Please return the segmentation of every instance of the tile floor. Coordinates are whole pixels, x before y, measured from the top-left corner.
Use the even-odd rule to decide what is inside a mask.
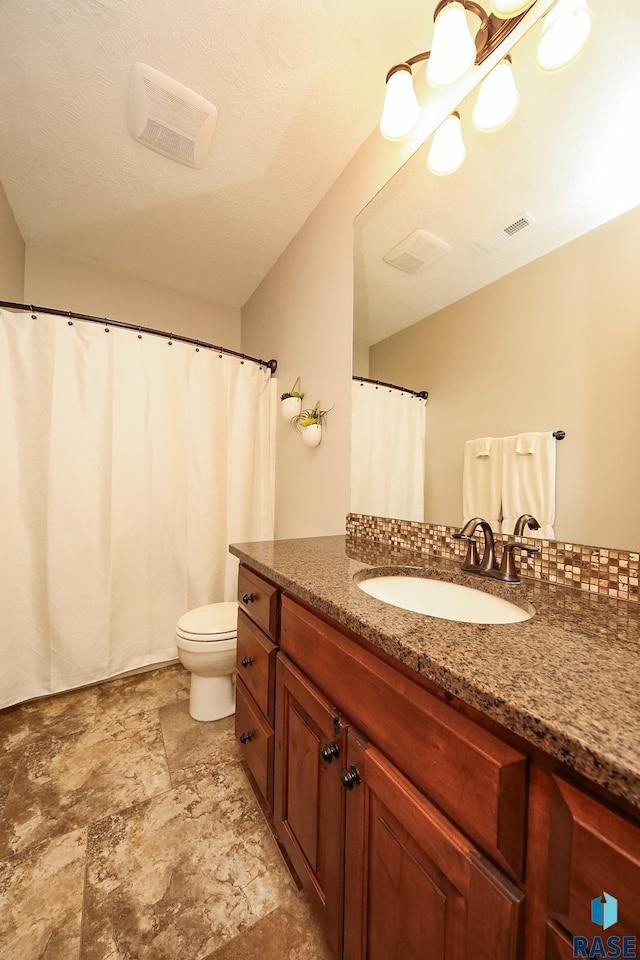
[[[211,723],[194,722],[188,714],[188,673],[179,664],[0,711],[0,960],[300,960],[333,960],[306,900],[289,873],[246,776],[233,735],[233,718]]]

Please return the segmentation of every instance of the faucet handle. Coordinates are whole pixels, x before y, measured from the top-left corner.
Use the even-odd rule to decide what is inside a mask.
[[[467,541],[468,544],[466,556],[461,568],[462,570],[477,569],[479,565],[479,559],[477,543],[474,537],[463,533],[461,531],[451,535],[456,539]]]
[[[541,552],[539,547],[533,547],[515,542],[504,543],[502,560],[500,568],[496,573],[495,578],[505,582],[516,583],[521,583],[520,578],[515,565],[515,559],[513,553],[516,548],[530,555]]]

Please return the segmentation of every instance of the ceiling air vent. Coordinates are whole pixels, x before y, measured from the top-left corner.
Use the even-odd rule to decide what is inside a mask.
[[[477,241],[477,245],[484,250],[491,251],[501,246],[514,236],[538,221],[531,214],[524,212],[508,225],[484,240]]]
[[[384,255],[384,261],[403,272],[414,274],[426,266],[431,264],[451,250],[451,246],[443,240],[419,227]]]
[[[157,70],[137,61],[133,66],[131,76],[128,121],[129,132],[134,139],[158,153],[196,169],[202,168],[206,161],[217,121],[218,111],[214,104],[193,91]]]

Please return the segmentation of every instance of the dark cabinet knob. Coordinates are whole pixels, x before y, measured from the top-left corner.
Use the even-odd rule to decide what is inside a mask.
[[[244,594],[242,598],[242,602],[247,605],[254,602],[254,595],[255,594],[252,593],[248,594]]]
[[[242,744],[244,744],[251,741],[252,739],[252,733],[250,732],[244,732],[240,735],[239,739]]]
[[[250,656],[244,656],[241,661],[241,665],[246,668],[252,665],[253,663],[253,658]]]
[[[350,790],[361,783],[361,778],[358,769],[352,764],[348,769],[344,769],[341,771],[340,778],[342,784],[344,788]]]
[[[320,752],[321,754],[321,759],[328,764],[339,757],[339,749],[337,744],[334,740],[323,745]]]

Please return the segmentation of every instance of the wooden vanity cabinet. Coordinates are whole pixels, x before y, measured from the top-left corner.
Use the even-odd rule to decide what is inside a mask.
[[[280,593],[277,587],[241,564],[238,581],[237,679],[236,692],[235,733],[244,758],[263,797],[271,810],[273,806],[273,793],[275,698],[275,661],[279,629]]]
[[[524,895],[419,791],[384,756],[351,728],[348,738],[347,772],[360,780],[348,790],[347,803],[344,960],[423,960],[426,956],[448,960],[515,960],[520,954]]]

